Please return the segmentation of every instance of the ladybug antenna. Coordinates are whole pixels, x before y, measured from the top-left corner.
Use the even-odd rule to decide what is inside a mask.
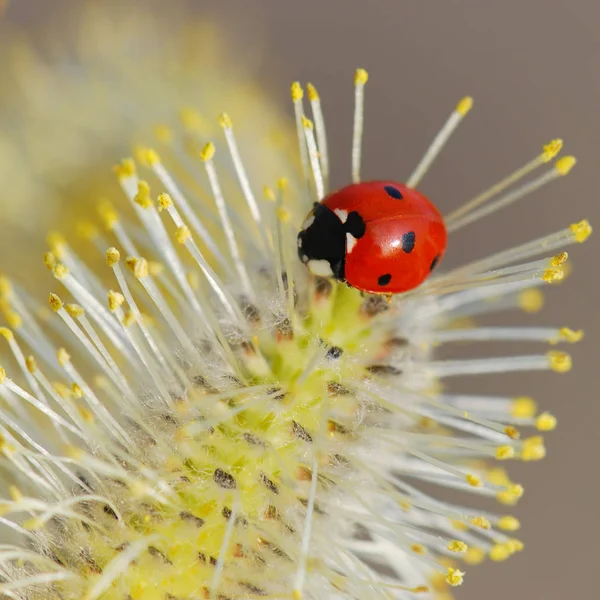
[[[461,99],[442,128],[436,136],[418,165],[405,184],[411,188],[416,188],[419,184],[426,173],[452,134],[466,115],[471,110],[473,103],[473,99],[467,96]]]
[[[544,146],[541,153],[532,160],[457,209],[444,218],[449,231],[453,231],[485,216],[518,200],[558,177],[568,174],[576,162],[575,158],[570,156],[563,157],[557,160],[553,167],[535,179],[520,186],[494,201],[487,203],[490,199],[522,179],[537,168],[549,162],[558,155],[563,145],[562,139],[555,139]]]
[[[360,183],[360,170],[362,143],[363,128],[364,122],[364,89],[368,79],[368,74],[366,70],[362,69],[356,69],[354,80],[355,88],[355,101],[353,127],[352,152],[352,183]]]

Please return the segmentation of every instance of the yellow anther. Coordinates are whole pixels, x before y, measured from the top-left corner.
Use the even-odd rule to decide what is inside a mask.
[[[559,335],[561,339],[570,343],[574,343],[578,342],[583,338],[584,334],[583,330],[573,330],[567,327],[564,327],[559,330]]]
[[[552,267],[545,270],[541,278],[548,283],[552,283],[560,281],[564,278],[564,271],[560,268],[556,268]]]
[[[47,235],[47,242],[50,247],[50,249],[59,260],[63,259],[68,246],[67,241],[61,233],[55,231],[51,232]]]
[[[34,374],[37,370],[37,365],[36,361],[34,357],[30,355],[25,358],[25,363],[28,370],[31,374]]]
[[[563,146],[563,139],[555,139],[546,144],[543,148],[542,155],[541,155],[543,162],[549,162],[558,155],[561,150]]]
[[[52,382],[52,386],[58,395],[63,399],[67,399],[72,397],[72,393],[70,388],[61,382],[55,382]]]
[[[157,199],[158,203],[158,210],[160,211],[169,209],[173,204],[172,198],[169,194],[165,193],[160,193]]]
[[[522,461],[534,461],[544,459],[546,452],[542,436],[533,436],[523,441],[523,448],[521,454]]]
[[[568,254],[567,252],[563,252],[556,255],[551,259],[551,263],[550,263],[553,267],[557,267],[563,264],[568,258]]]
[[[519,431],[514,426],[510,425],[506,426],[504,431],[507,436],[512,439],[519,439],[520,435]]]
[[[51,308],[54,312],[56,312],[60,311],[63,307],[63,303],[59,296],[53,293],[52,293],[50,294],[49,295],[49,304]]]
[[[65,277],[69,274],[69,272],[68,268],[64,265],[60,263],[56,264],[52,270],[53,275],[58,279],[61,279]]]
[[[3,367],[0,366],[0,385],[3,384],[6,378],[6,373]]]
[[[303,99],[304,92],[300,83],[298,82],[292,82],[291,89],[290,88],[292,101],[295,103]]]
[[[310,101],[316,101],[320,99],[318,92],[314,85],[310,83],[307,83],[307,89],[308,97]]]
[[[60,365],[64,366],[69,363],[71,357],[68,353],[65,348],[59,348],[57,351],[57,359]]]
[[[448,543],[447,548],[449,551],[458,553],[462,553],[467,552],[468,548],[467,544],[459,540],[453,540]]]
[[[158,140],[164,143],[168,143],[172,141],[173,137],[173,131],[169,126],[160,124],[155,127],[154,132],[155,135]]]
[[[197,272],[193,271],[191,271],[186,274],[186,278],[191,288],[196,291],[200,289],[200,278]]]
[[[119,220],[118,214],[110,202],[106,201],[101,201],[98,206],[98,212],[104,223],[107,230],[112,230]]]
[[[514,505],[522,496],[524,492],[523,487],[518,484],[512,484],[504,490],[500,492],[496,495],[496,499],[501,503],[507,505]]]
[[[515,451],[513,447],[506,445],[497,447],[495,455],[497,460],[507,460],[513,458],[515,455]]]
[[[303,116],[302,119],[302,126],[306,129],[313,130],[314,126],[313,127],[313,122],[309,119],[307,117]]]
[[[531,418],[535,415],[537,408],[536,402],[532,398],[528,397],[518,397],[513,400],[510,412],[513,417],[526,419],[527,418]]]
[[[280,191],[284,191],[287,187],[289,182],[287,178],[283,177],[282,177],[277,180],[277,187]]]
[[[4,337],[7,341],[10,341],[14,339],[14,335],[12,331],[9,328],[5,327],[0,327],[0,336]]]
[[[524,545],[523,542],[515,538],[510,538],[506,543],[507,547],[510,549],[511,553],[518,552],[522,551],[524,549]]]
[[[126,260],[126,264],[137,279],[140,279],[148,276],[148,265],[147,260],[143,258],[133,257],[128,257]]]
[[[270,201],[274,203],[276,199],[274,191],[269,186],[265,185],[264,187],[263,185],[263,194],[265,199]]]
[[[510,548],[505,544],[495,544],[491,549],[489,553],[490,559],[496,562],[500,562],[505,560],[509,558],[512,553]]]
[[[427,552],[426,548],[421,544],[414,544],[410,547],[412,551],[417,554],[422,555],[426,554]]]
[[[164,271],[164,266],[162,263],[155,261],[149,261],[148,263],[148,267],[149,275],[153,277],[155,277],[161,275]]]
[[[563,176],[568,174],[575,165],[577,161],[575,157],[571,156],[565,156],[555,161],[555,168],[558,173]]]
[[[284,223],[289,223],[292,217],[292,216],[289,210],[283,207],[281,207],[277,209],[277,215],[281,222]]]
[[[66,306],[65,304],[65,309],[69,315],[73,318],[78,318],[84,315],[85,314],[85,310],[80,305],[76,304],[67,304]]]
[[[119,164],[114,167],[114,171],[119,179],[126,179],[132,177],[136,175],[136,169],[134,161],[130,157],[122,160]]]
[[[55,255],[51,252],[46,252],[44,255],[44,262],[47,268],[52,271],[57,264],[57,260]]]
[[[557,420],[555,416],[547,412],[544,412],[537,417],[535,423],[536,428],[540,431],[551,431],[555,429],[557,425]]]
[[[572,363],[571,356],[567,353],[555,351],[547,352],[547,356],[549,360],[551,369],[556,372],[561,373],[567,372],[572,368]]]
[[[80,399],[84,397],[84,394],[82,388],[76,383],[72,383],[71,388],[72,391],[75,397],[75,398]]]
[[[141,179],[138,183],[138,191],[134,199],[137,204],[143,208],[147,209],[152,207],[153,205],[150,195],[150,187],[148,183]]]
[[[449,566],[445,580],[448,584],[454,587],[462,584],[463,582],[465,573],[457,569],[450,567]]]
[[[518,299],[519,305],[521,309],[528,313],[534,313],[538,312],[542,309],[544,302],[544,297],[542,292],[537,288],[531,288],[520,292]]]
[[[230,129],[234,126],[231,119],[227,113],[224,112],[219,115],[218,120],[220,126],[224,128]]]
[[[10,485],[8,488],[9,495],[13,502],[19,502],[23,500],[24,496],[20,489],[18,487],[14,485]]]
[[[114,266],[120,261],[120,253],[115,247],[109,247],[106,252],[106,262],[108,266],[112,268]]]
[[[587,238],[592,234],[592,228],[590,224],[586,219],[581,221],[570,225],[570,230],[574,235],[575,241],[581,243],[587,240]]]
[[[194,108],[187,107],[180,110],[179,115],[180,120],[183,125],[187,129],[205,133],[208,128],[207,122]]]
[[[123,315],[123,323],[125,327],[129,327],[134,324],[137,320],[135,314],[131,311],[129,311]]]
[[[485,558],[485,552],[482,548],[478,547],[469,547],[464,557],[463,558],[466,563],[470,565],[477,565],[483,562]]]
[[[13,287],[9,279],[5,276],[0,276],[0,299],[11,299],[13,292]]]
[[[486,530],[488,530],[491,528],[491,524],[489,520],[486,518],[482,516],[476,516],[471,519],[471,522],[473,526]]]
[[[480,477],[476,475],[471,474],[467,474],[465,478],[468,484],[472,486],[473,487],[482,487],[483,483]]]
[[[175,236],[176,240],[179,244],[185,244],[191,237],[190,229],[186,226],[182,226],[177,229]]]
[[[210,161],[214,157],[215,151],[215,147],[212,142],[208,142],[203,148],[200,153],[200,159],[204,162]]]
[[[123,304],[125,300],[124,296],[121,293],[110,290],[108,294],[108,305],[111,312],[113,312],[119,308]]]
[[[98,234],[98,230],[96,226],[92,223],[88,221],[80,221],[76,226],[76,231],[79,236],[84,239],[89,240],[93,240]]]
[[[13,329],[18,329],[22,326],[23,320],[19,314],[11,310],[5,313],[5,317],[8,325]]]
[[[368,79],[368,73],[365,69],[360,68],[355,71],[354,82],[355,86],[364,85],[367,83]]]
[[[452,519],[451,524],[453,528],[459,531],[466,531],[469,529],[468,528],[467,524],[462,521],[458,520],[453,520]]]
[[[137,146],[135,149],[135,155],[138,162],[144,166],[154,166],[161,163],[160,158],[158,154],[154,149],[142,146]]]
[[[473,98],[468,96],[461,99],[458,103],[456,107],[456,111],[463,117],[472,109],[473,103]]]
[[[512,532],[520,529],[520,522],[515,517],[511,516],[504,516],[499,519],[497,524],[499,529]]]

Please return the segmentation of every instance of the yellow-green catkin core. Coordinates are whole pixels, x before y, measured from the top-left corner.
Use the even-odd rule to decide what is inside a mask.
[[[161,431],[161,444],[140,432],[137,442],[146,449],[145,464],[153,470],[160,485],[150,491],[136,481],[104,480],[104,494],[115,502],[115,507],[92,505],[87,509],[100,528],[66,523],[65,541],[53,550],[56,559],[77,569],[88,580],[88,590],[103,576],[104,570],[139,539],[151,537],[152,543],[131,562],[100,597],[104,600],[156,600],[210,597],[218,569],[218,598],[264,595],[267,576],[269,593],[279,578],[287,590],[297,562],[316,442],[325,438],[351,445],[360,409],[358,399],[340,383],[357,380],[357,356],[365,378],[369,373],[368,368],[385,354],[390,332],[373,327],[374,317],[388,307],[385,297],[365,298],[355,289],[322,279],[310,280],[310,304],[302,316],[295,311],[292,323],[284,322],[273,330],[254,322],[255,337],[243,347],[241,364],[247,385],[232,380],[229,390],[213,390],[203,376],[191,376],[195,384],[184,398],[175,399],[175,411],[153,416],[151,427]],[[316,451],[319,466],[326,468],[344,460],[342,454]],[[263,386],[262,399],[251,391]],[[68,593],[69,582],[56,586]],[[331,483],[321,477],[319,489]],[[265,359],[271,369],[262,369]],[[318,367],[309,366],[317,359]],[[166,441],[170,452],[164,452]]]

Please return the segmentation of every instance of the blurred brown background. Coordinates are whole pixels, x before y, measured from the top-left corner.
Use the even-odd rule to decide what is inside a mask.
[[[446,212],[535,155],[543,143],[556,136],[564,137],[567,151],[580,159],[573,173],[513,208],[460,232],[452,242],[448,263],[485,254],[560,228],[585,216],[600,226],[599,118],[600,114],[600,2],[594,0],[222,0],[216,2],[197,0],[192,8],[225,19],[225,30],[237,51],[257,46],[264,51],[259,76],[281,106],[287,107],[291,80],[312,81],[319,87],[326,113],[336,184],[349,180],[353,70],[359,65],[368,69],[371,76],[367,90],[363,177],[403,178],[407,176],[457,100],[466,93],[475,97],[475,107],[421,187]],[[535,322],[585,328],[586,340],[572,348],[575,368],[567,375],[512,376],[460,382],[460,389],[519,395],[529,392],[560,419],[557,431],[547,437],[548,457],[544,462],[512,466],[513,479],[525,483],[526,493],[515,513],[524,524],[521,534],[526,551],[505,563],[470,568],[466,583],[458,592],[458,598],[492,600],[542,598],[549,600],[598,597],[597,569],[600,520],[596,511],[600,486],[598,474],[600,405],[597,388],[600,329],[596,238],[571,250],[575,270],[566,283],[548,290],[546,307]],[[22,0],[11,8],[14,18],[42,19],[55,5],[48,0]],[[511,323],[524,323],[529,316],[509,315]]]

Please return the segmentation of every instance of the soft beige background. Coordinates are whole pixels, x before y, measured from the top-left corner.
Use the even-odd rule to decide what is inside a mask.
[[[449,261],[487,253],[558,228],[586,216],[600,225],[599,81],[600,55],[600,1],[590,0],[221,0],[217,3],[208,0],[194,2],[196,9],[227,17],[227,33],[242,51],[245,45],[262,45],[266,53],[260,76],[281,104],[288,102],[288,85],[293,79],[310,80],[319,86],[328,120],[335,181],[341,185],[349,179],[352,76],[355,66],[369,68],[363,176],[401,179],[407,175],[457,99],[466,94],[474,95],[477,105],[421,187],[446,211],[534,155],[542,143],[555,136],[564,136],[568,150],[580,160],[574,173],[516,207],[468,229],[453,239]],[[600,336],[597,238],[572,249],[575,271],[565,284],[549,290],[547,306],[536,322],[586,328],[587,338],[572,351],[576,365],[569,375],[512,376],[464,382],[460,388],[510,394],[531,393],[559,418],[559,428],[548,440],[549,457],[543,462],[513,467],[513,477],[526,484],[526,494],[515,512],[524,523],[522,534],[526,547],[524,553],[501,565],[489,564],[471,569],[458,598],[492,600],[543,598],[549,600],[598,597],[599,482],[598,478],[600,405],[597,379]],[[43,12],[54,10],[52,0],[21,0],[17,10],[43,20]],[[511,321],[525,322],[518,314]]]

